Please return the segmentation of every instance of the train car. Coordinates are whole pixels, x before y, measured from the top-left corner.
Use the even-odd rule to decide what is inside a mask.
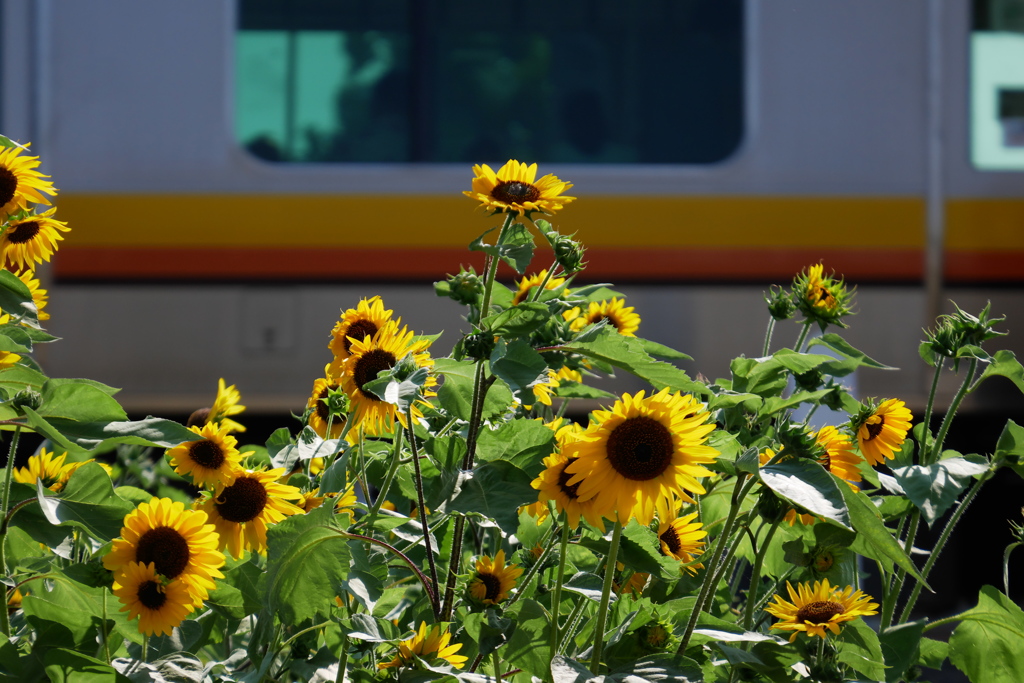
[[[299,411],[329,355],[325,345],[338,312],[375,293],[420,333],[445,332],[438,346],[450,349],[462,324],[455,304],[435,297],[429,283],[483,259],[465,246],[496,222],[465,198],[474,165],[518,158],[571,182],[576,197],[553,221],[589,246],[586,281],[614,281],[643,318],[640,334],[693,355],[688,371],[722,377],[733,355],[757,355],[767,319],[761,292],[819,261],[859,288],[850,342],[903,373],[866,372],[856,379],[862,395],[899,396],[922,406],[928,383],[915,349],[922,330],[950,297],[970,311],[990,300],[1012,328],[1024,322],[1024,20],[1008,0],[822,2],[818,0],[574,0],[487,5],[456,1],[180,0],[170,3],[117,0],[3,0],[1,131],[32,146],[59,187],[58,212],[73,228],[51,264],[51,330],[64,340],[42,351],[41,360],[53,376],[87,376],[124,388],[121,401],[134,413],[184,414],[209,402],[219,376],[238,385],[251,412]],[[1006,404],[999,386],[971,405]],[[998,343],[1022,350],[1012,337]]]

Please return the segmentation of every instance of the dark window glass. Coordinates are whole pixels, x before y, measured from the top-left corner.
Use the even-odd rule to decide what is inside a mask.
[[[473,3],[462,0],[375,0],[371,2],[340,2],[336,0],[241,0],[236,51],[236,135],[255,156],[274,161],[321,162],[467,162],[513,158],[558,162],[615,163],[713,163],[734,152],[742,137],[743,0],[649,0],[635,4],[609,0],[520,0],[515,3]]]

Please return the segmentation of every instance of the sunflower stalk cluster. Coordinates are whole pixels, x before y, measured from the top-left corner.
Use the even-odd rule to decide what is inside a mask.
[[[1016,671],[1024,615],[1002,592],[986,586],[973,609],[935,623],[917,617],[914,604],[968,504],[1000,467],[1024,473],[1024,429],[1009,422],[993,453],[961,455],[942,447],[962,400],[993,376],[1020,382],[1024,369],[1010,352],[984,350],[1002,319],[955,310],[928,332],[920,355],[937,368],[967,360],[960,387],[937,434],[925,427],[936,405],[934,385],[922,425],[900,397],[856,398],[843,383],[853,371],[891,371],[828,329],[845,327],[854,292],[817,263],[768,293],[769,325],[760,355],[734,359],[727,378],[696,380],[677,365],[690,357],[641,336],[641,316],[611,285],[585,284],[584,246],[551,224],[572,201],[569,183],[513,160],[498,169],[476,165],[469,195],[499,223],[469,244],[471,264],[435,285],[435,293],[465,307],[466,328],[449,356],[436,355],[437,337],[411,331],[379,296],[345,304],[326,341],[324,366],[295,422],[258,444],[247,442],[241,392],[221,378],[211,405],[197,409],[185,425],[158,418],[130,422],[108,386],[86,380],[49,378],[31,356],[33,344],[53,341],[40,326],[46,299],[28,268],[50,257],[67,227],[53,219],[54,189],[25,148],[0,140],[0,189],[4,214],[0,279],[0,424],[8,436],[0,531],[0,559],[9,606],[0,619],[0,674],[8,680],[166,680],[171,670],[194,681],[558,681],[587,679],[704,681],[911,680],[949,659],[976,681],[995,681],[990,671]],[[921,523],[943,526],[923,565],[909,556]],[[600,388],[614,373],[630,373],[649,387],[619,395]],[[799,312],[793,348],[772,349],[773,332]],[[957,623],[948,645],[930,637],[932,628]],[[18,450],[26,431],[44,440],[34,454]],[[864,592],[864,570],[878,577],[879,595]],[[819,405],[841,415],[830,422],[812,420]],[[539,240],[551,255],[535,266]],[[1004,554],[1004,583],[1008,584],[1011,553]],[[995,637],[1003,646],[978,659]]]

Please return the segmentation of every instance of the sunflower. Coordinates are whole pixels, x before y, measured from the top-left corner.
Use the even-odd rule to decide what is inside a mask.
[[[860,451],[872,466],[882,464],[885,459],[893,459],[896,451],[900,449],[911,426],[912,414],[903,401],[896,399],[890,399],[883,402],[866,415],[861,417],[855,430]]]
[[[797,307],[809,321],[816,321],[823,330],[830,324],[845,327],[841,319],[852,311],[849,305],[852,294],[846,287],[843,280],[832,275],[826,276],[823,271],[823,264],[819,263],[808,268],[808,270],[797,275],[794,279],[792,288]]]
[[[332,351],[337,361],[343,361],[350,356],[350,348],[353,340],[362,341],[367,337],[371,337],[388,322],[392,319],[393,311],[384,308],[382,299],[378,296],[360,301],[355,308],[342,311],[340,319],[331,332],[332,338],[328,348]],[[396,321],[396,325],[401,323],[399,317]]]
[[[139,617],[139,631],[147,635],[162,634],[170,636],[194,608],[193,598],[186,583],[176,580],[164,581],[154,563],[130,562],[115,577],[112,590],[113,594],[118,597],[123,606],[120,611],[129,613],[128,620]]]
[[[48,290],[40,289],[40,281],[34,277],[34,272],[28,269],[16,274],[29,290],[34,306],[35,304],[37,318],[40,322],[48,320],[51,316],[44,311],[48,300]]]
[[[205,512],[185,509],[183,503],[166,498],[153,498],[150,502],[141,504],[125,517],[120,539],[114,539],[110,550],[103,558],[103,565],[116,573],[132,563],[155,564],[155,572],[166,579],[181,582],[194,597],[192,602],[197,606],[208,597],[208,590],[215,588],[215,578],[224,578],[219,569],[225,563],[225,557],[218,549],[219,539]]]
[[[38,157],[21,157],[23,149],[19,147],[8,147],[0,151],[0,220],[20,210],[27,210],[30,203],[50,205],[50,203],[43,195],[55,196],[57,191],[53,186],[52,182],[44,179],[49,177],[35,170],[39,165]]]
[[[330,392],[340,390],[341,382],[332,373],[329,365],[325,367],[325,377],[315,380],[313,390],[307,402],[308,418],[308,424],[320,438],[326,439],[327,425],[330,420],[331,426],[330,439],[338,439],[345,427],[346,418],[344,414],[335,414],[332,421],[330,417],[330,410],[329,406]],[[354,436],[350,431],[346,441],[354,444]]]
[[[814,583],[813,587],[808,583],[799,584],[796,591],[787,580],[787,589],[792,603],[777,595],[773,596],[775,602],[764,609],[781,620],[770,628],[793,632],[789,640],[793,642],[800,631],[826,639],[826,628],[836,635],[840,634],[840,624],[858,617],[877,614],[878,604],[871,602],[872,598],[859,590],[855,592],[851,585],[842,590],[837,586],[830,586],[827,578]]]
[[[399,651],[391,661],[379,663],[378,669],[398,667],[410,664],[414,662],[415,657],[426,659],[440,658],[458,669],[462,669],[469,657],[454,654],[462,648],[462,644],[458,643],[450,645],[451,633],[437,625],[428,628],[426,622],[421,622],[417,633],[411,638],[401,641],[398,645]]]
[[[194,484],[199,487],[214,486],[219,484],[230,485],[240,470],[242,457],[237,448],[237,439],[229,434],[231,428],[226,425],[219,426],[214,423],[208,423],[201,428],[194,426],[188,428],[202,439],[186,442],[168,450],[167,455],[176,473],[185,476],[190,476]]]
[[[650,578],[650,574],[645,572],[633,572],[624,583],[613,582],[613,588],[616,593],[620,595],[624,595],[628,594],[635,598],[640,598]],[[618,565],[620,572],[624,566],[621,562]]]
[[[241,399],[240,394],[235,385],[226,386],[224,378],[219,378],[217,395],[205,421],[206,424],[215,424],[226,429],[227,433],[237,432],[241,433],[247,431],[244,426],[230,418],[245,411],[246,406],[239,404]]]
[[[207,513],[219,536],[219,549],[226,549],[234,558],[240,559],[246,549],[259,553],[265,552],[267,545],[266,531],[269,525],[279,522],[286,516],[303,513],[304,509],[288,501],[303,501],[303,494],[295,487],[276,482],[286,472],[282,468],[268,471],[243,471],[230,486],[219,485],[215,494],[196,504],[199,509]]]
[[[509,593],[523,572],[523,568],[513,565],[505,566],[504,549],[497,552],[493,559],[489,556],[483,556],[476,562],[476,571],[469,583],[469,592],[474,599],[486,605],[496,605],[509,597]]]
[[[577,459],[565,468],[571,476],[566,485],[579,484],[578,497],[581,501],[595,500],[596,514],[625,523],[634,515],[640,524],[650,525],[658,502],[674,495],[693,503],[687,492],[704,493],[705,489],[697,479],[713,473],[702,465],[714,462],[720,451],[703,444],[715,424],[705,424],[709,413],[691,396],[671,393],[667,388],[645,399],[643,390],[632,396],[626,394],[608,411],[595,411],[585,432],[566,444],[563,451],[568,457]]]
[[[348,485],[343,493],[328,493],[323,496],[319,495],[319,488],[315,488],[302,494],[302,499],[298,504],[305,512],[309,512],[314,509],[321,506],[325,499],[335,499],[334,505],[336,514],[354,514],[355,507],[357,503],[357,498],[353,485]]]
[[[582,376],[580,372],[571,369],[565,366],[558,371],[547,369],[547,376],[545,381],[532,386],[532,390],[536,401],[547,406],[552,406],[551,400],[555,390],[560,386],[562,381],[582,382]],[[533,407],[532,405],[523,407],[528,410]]]
[[[350,399],[356,423],[364,428],[366,434],[375,435],[392,430],[396,417],[403,427],[407,427],[405,413],[397,410],[395,405],[384,401],[363,387],[376,378],[379,372],[391,370],[405,355],[410,355],[418,368],[432,368],[434,363],[426,351],[430,342],[425,340],[413,341],[414,334],[403,327],[400,331],[395,320],[385,325],[371,338],[353,342],[350,348],[351,357],[344,363],[341,378],[341,385]],[[429,375],[422,389],[423,397],[431,397],[437,395],[431,389],[438,383],[435,377]],[[422,418],[421,410],[413,406],[414,419]]]
[[[564,319],[570,322],[570,328],[577,333],[590,324],[606,321],[624,336],[634,336],[639,327],[641,320],[639,315],[634,312],[634,308],[625,306],[625,300],[618,298],[598,302],[591,302],[585,313],[579,308],[574,308],[563,313]]]
[[[527,299],[533,289],[540,286],[548,277],[548,270],[545,269],[536,274],[522,278],[517,285],[517,291],[512,300],[512,305],[518,305]],[[545,290],[554,290],[561,286],[565,283],[565,278],[553,277],[549,279],[545,285]]]
[[[692,564],[696,556],[703,553],[705,543],[702,539],[707,536],[707,532],[703,530],[701,522],[695,522],[698,513],[694,513],[681,517],[675,517],[659,523],[658,533],[660,544],[660,551],[663,555],[677,559],[686,564],[683,568],[692,575],[696,574],[698,568],[703,568],[703,563]]]
[[[57,248],[57,242],[64,239],[60,232],[70,231],[64,222],[58,221],[52,217],[56,209],[51,209],[41,214],[35,214],[10,222],[0,236],[0,254],[3,258],[3,262],[10,264],[17,270],[32,269],[36,263],[48,262]]]
[[[576,461],[576,457],[570,457],[564,453],[566,443],[583,433],[583,428],[574,422],[564,426],[558,426],[561,422],[561,418],[555,422],[556,438],[559,450],[545,458],[543,462],[545,469],[531,482],[531,486],[538,490],[538,503],[541,507],[536,510],[542,514],[538,519],[538,525],[548,516],[547,501],[554,501],[558,513],[565,512],[571,529],[578,527],[581,516],[590,524],[604,532],[604,523],[600,515],[595,512],[595,500],[580,501],[578,492],[579,484],[568,484],[572,476],[566,471],[569,465]]]
[[[495,173],[488,165],[475,165],[473,169],[475,176],[472,182],[472,191],[463,191],[464,195],[481,202],[483,207],[493,209],[496,213],[515,212],[521,216],[532,211],[540,211],[546,214],[552,214],[576,198],[560,195],[573,185],[565,182],[550,174],[543,176],[540,180],[536,180],[537,164],[528,165],[511,159]]]
[[[67,452],[57,456],[43,448],[39,453],[32,456],[28,459],[25,467],[14,470],[12,474],[14,481],[34,487],[37,480],[42,480],[43,486],[54,492],[61,491],[73,470],[76,463],[65,465]]]

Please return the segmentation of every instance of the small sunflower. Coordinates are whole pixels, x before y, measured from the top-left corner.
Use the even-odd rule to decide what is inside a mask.
[[[878,604],[871,602],[872,598],[859,590],[855,591],[851,585],[842,590],[837,586],[831,586],[826,578],[813,584],[805,583],[799,584],[796,591],[787,580],[787,589],[792,602],[784,600],[780,595],[774,595],[774,601],[765,610],[779,619],[771,628],[792,632],[789,641],[793,642],[800,631],[826,639],[826,629],[838,636],[841,624],[859,617],[877,614]]]
[[[50,315],[44,310],[47,304],[48,298],[48,290],[40,289],[40,281],[34,277],[34,272],[28,269],[16,274],[29,290],[34,304],[36,308],[37,319],[41,322],[49,319]]]
[[[391,431],[396,417],[403,427],[407,427],[405,414],[397,410],[395,405],[384,401],[363,387],[376,378],[379,372],[391,370],[405,355],[411,355],[418,368],[432,368],[434,363],[426,351],[430,341],[414,341],[414,335],[404,327],[399,330],[396,321],[390,321],[370,338],[353,342],[350,348],[351,356],[345,361],[341,376],[341,385],[350,399],[357,426],[362,426],[367,434],[375,435]],[[436,377],[430,376],[426,381],[422,391],[424,398],[437,395],[431,390],[437,383]],[[421,410],[414,406],[413,410],[414,420],[422,417]]]
[[[240,404],[241,396],[235,385],[226,386],[224,378],[219,378],[217,395],[206,419],[206,424],[214,424],[226,429],[227,433],[247,431],[244,426],[230,418],[245,411],[246,406]]]
[[[826,276],[823,272],[823,264],[818,263],[795,277],[792,288],[797,307],[807,319],[817,322],[823,331],[829,324],[846,327],[841,319],[852,312],[849,305],[852,294],[846,287],[843,280],[832,275]]]
[[[51,209],[41,214],[35,214],[10,222],[0,236],[0,254],[3,258],[3,262],[10,264],[17,270],[33,269],[36,264],[50,261],[51,256],[57,249],[57,242],[64,239],[60,232],[65,232],[70,230],[65,223],[52,218],[56,209]]]
[[[489,556],[483,556],[476,562],[476,571],[469,583],[469,592],[474,599],[486,605],[496,605],[509,597],[509,593],[523,572],[523,568],[513,565],[505,566],[504,549],[497,552],[493,559]]]
[[[194,597],[193,602],[197,607],[207,598],[209,590],[215,588],[215,578],[224,578],[219,569],[225,563],[225,557],[218,549],[218,536],[205,513],[184,508],[183,503],[166,498],[153,498],[150,502],[141,504],[125,517],[120,539],[114,539],[110,550],[103,558],[103,564],[108,570],[119,572],[131,563],[155,564],[156,573],[166,579],[181,582]]]
[[[620,595],[630,595],[634,598],[638,598],[642,596],[643,591],[646,587],[651,575],[644,572],[633,572],[625,582],[621,584],[617,582],[613,582],[613,588],[616,593]],[[621,563],[618,563],[620,571],[625,566]]]
[[[714,462],[720,451],[704,444],[715,424],[707,424],[708,412],[691,396],[663,390],[645,399],[643,390],[632,396],[626,394],[608,411],[603,410],[592,413],[589,427],[565,446],[563,453],[577,460],[566,467],[566,472],[572,475],[567,485],[579,484],[578,496],[581,501],[595,500],[596,512],[604,517],[626,523],[633,516],[642,525],[651,524],[656,506],[666,498],[677,496],[688,502],[693,502],[687,492],[704,493],[705,489],[698,480],[713,473],[702,465]]]
[[[53,186],[52,182],[44,179],[49,177],[35,170],[39,165],[38,157],[21,156],[23,149],[19,147],[10,147],[0,150],[0,220],[18,211],[27,210],[30,203],[50,205],[50,201],[42,195],[56,196],[57,191]]]
[[[693,521],[697,518],[697,512],[681,517],[677,517],[660,522],[658,532],[660,543],[660,550],[663,555],[675,558],[686,564],[683,568],[692,575],[696,574],[698,568],[703,568],[703,564],[698,563],[692,564],[696,556],[703,553],[705,543],[702,539],[707,536],[707,532],[703,530],[701,523]]]
[[[392,319],[393,311],[385,308],[380,296],[360,300],[355,309],[342,310],[340,319],[331,332],[332,337],[329,348],[338,361],[343,361],[350,356],[350,348],[353,340],[362,341],[367,337],[373,337],[379,329]],[[396,324],[400,324],[400,318],[395,320]]]
[[[335,414],[331,421],[329,404],[331,391],[338,391],[341,387],[341,382],[332,374],[329,365],[325,369],[325,377],[316,379],[311,395],[307,402],[308,418],[308,424],[320,438],[324,439],[328,438],[326,434],[328,422],[331,422],[331,433],[329,438],[338,439],[345,427],[346,419],[345,415]],[[354,443],[354,436],[350,431],[347,439],[350,443]]]
[[[533,289],[540,286],[548,277],[548,270],[545,269],[536,274],[522,278],[517,285],[517,291],[512,300],[512,305],[517,305],[523,302],[530,296]],[[554,290],[561,286],[565,283],[565,278],[553,277],[549,279],[545,285],[545,290]]]
[[[54,492],[60,492],[69,478],[77,463],[65,464],[67,453],[63,453],[58,456],[44,448],[39,453],[32,456],[27,460],[26,467],[15,469],[12,475],[15,482],[35,486],[36,480],[42,480],[43,486]]]
[[[495,173],[488,165],[475,165],[473,169],[475,176],[472,182],[472,191],[463,191],[464,195],[481,202],[483,207],[493,209],[496,213],[515,212],[521,216],[533,211],[540,211],[546,214],[552,214],[576,198],[560,194],[574,186],[550,174],[543,176],[540,180],[536,180],[537,164],[527,165],[514,160],[510,160]]]
[[[562,452],[568,442],[583,432],[583,428],[574,422],[560,427],[561,418],[554,423],[559,451],[544,458],[543,462],[545,469],[531,482],[531,486],[538,490],[538,512],[542,514],[538,519],[538,525],[548,516],[547,501],[554,501],[558,513],[565,512],[571,529],[578,527],[581,516],[590,524],[604,532],[604,523],[602,517],[595,512],[595,500],[579,501],[579,484],[568,484],[572,476],[566,471],[569,465],[576,461],[576,457],[570,457]]]
[[[900,449],[911,426],[912,414],[903,401],[896,399],[888,399],[857,420],[858,425],[855,430],[859,447],[866,460],[873,466],[884,463],[885,459],[893,459],[896,451]]]
[[[590,302],[586,312],[577,307],[563,313],[564,319],[570,322],[570,328],[577,333],[590,324],[606,321],[624,336],[634,336],[639,327],[641,320],[639,315],[634,312],[634,308],[625,306],[625,300],[619,298],[598,302]]]
[[[166,581],[159,573],[155,563],[130,562],[115,576],[112,591],[123,605],[121,612],[129,612],[128,620],[139,617],[139,632],[149,635],[160,634],[171,635],[174,628],[180,624],[195,607],[188,585],[181,581],[175,580]]]
[[[296,487],[276,483],[285,473],[284,468],[266,471],[247,471],[240,473],[230,486],[219,485],[215,494],[201,502],[196,502],[196,507],[207,513],[219,536],[219,549],[226,549],[234,558],[240,559],[246,549],[259,553],[265,552],[267,545],[266,533],[268,526],[279,522],[287,516],[304,513],[304,509],[289,501],[303,501],[303,494]]]
[[[319,488],[315,488],[302,494],[302,499],[298,504],[305,512],[309,512],[314,509],[321,506],[325,499],[334,499],[335,512],[338,514],[354,514],[355,507],[357,503],[357,498],[353,485],[348,485],[344,491],[340,494],[336,493],[328,493],[322,496],[319,493]]]
[[[401,641],[398,645],[399,651],[391,661],[379,663],[378,669],[399,667],[412,664],[417,657],[427,660],[438,658],[447,662],[458,669],[462,669],[469,657],[455,654],[462,648],[462,643],[450,644],[451,633],[447,630],[435,625],[428,628],[426,622],[421,622],[417,633],[411,638]]]
[[[186,442],[168,450],[167,455],[177,474],[190,477],[196,486],[201,487],[231,484],[241,468],[242,455],[237,448],[237,439],[229,434],[231,428],[226,425],[218,426],[214,423],[209,423],[200,428],[192,425],[189,429],[202,438],[198,440]]]
[[[555,394],[554,390],[560,386],[562,381],[582,382],[582,376],[580,372],[571,369],[567,367],[563,367],[558,372],[548,369],[547,376],[545,381],[532,386],[532,390],[536,401],[547,406],[552,406],[551,399]],[[533,406],[524,406],[528,410]]]

